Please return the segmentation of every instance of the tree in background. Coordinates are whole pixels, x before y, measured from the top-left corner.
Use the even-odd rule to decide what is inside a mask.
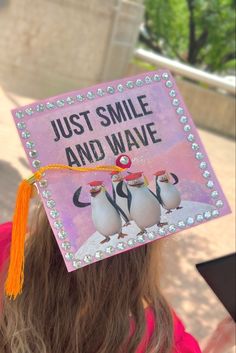
[[[235,0],[145,0],[146,9],[145,16],[145,23],[140,35],[140,40],[149,48],[160,54],[213,72],[213,71],[233,73],[235,69]]]

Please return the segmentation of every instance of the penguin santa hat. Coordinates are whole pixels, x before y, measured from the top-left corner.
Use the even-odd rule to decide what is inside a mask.
[[[33,186],[40,197],[68,271],[73,271],[124,251],[220,216],[230,213],[229,206],[215,175],[190,115],[172,76],[167,70],[161,70],[102,84],[53,97],[13,110],[12,114],[33,175],[19,185],[14,216],[10,262],[5,289],[7,295],[14,298],[22,291],[24,262],[24,243],[27,226],[28,210]],[[159,183],[159,178],[164,172],[173,178],[173,182]],[[177,206],[177,194],[181,199],[181,207]]]

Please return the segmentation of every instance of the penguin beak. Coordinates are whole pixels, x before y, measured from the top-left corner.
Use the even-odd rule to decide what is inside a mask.
[[[101,192],[101,188],[97,189],[99,188],[92,188],[90,191],[91,197],[95,197],[96,196]]]
[[[166,176],[164,177],[159,181],[162,182],[168,183],[169,181],[168,177]]]
[[[138,188],[144,185],[144,181],[142,180],[136,180],[134,181],[129,183],[129,186],[135,187],[139,187]]]

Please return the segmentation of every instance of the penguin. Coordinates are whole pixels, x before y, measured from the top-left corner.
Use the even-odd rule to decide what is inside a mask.
[[[127,186],[121,173],[115,171],[111,173],[112,185],[113,199],[118,206],[123,210],[126,215],[128,219],[124,225],[124,226],[128,226],[130,223],[131,218],[130,213],[128,209],[127,197],[128,193]]]
[[[164,170],[160,170],[153,175],[155,175],[156,191],[156,195],[162,207],[166,209],[166,214],[171,213],[173,208],[174,209],[179,209],[183,208],[180,205],[181,201],[181,197],[179,192],[175,186],[178,182],[179,181],[177,176],[173,173],[168,173]],[[174,180],[174,181],[173,185],[171,182],[171,176],[172,176]]]
[[[161,210],[160,205],[156,197],[146,186],[142,176],[143,172],[138,172],[134,173],[131,173],[124,178],[127,182],[128,198],[128,209],[132,218],[140,229],[141,230],[138,234],[142,234],[146,232],[146,228],[151,227],[155,225],[160,225]]]
[[[102,181],[93,181],[89,183],[91,187],[90,191],[91,197],[92,217],[93,223],[97,231],[106,238],[100,242],[102,244],[110,241],[110,236],[118,234],[118,239],[123,238],[128,235],[123,233],[122,232],[122,224],[121,215],[127,219],[126,215],[124,213],[120,208],[114,201],[106,190]]]

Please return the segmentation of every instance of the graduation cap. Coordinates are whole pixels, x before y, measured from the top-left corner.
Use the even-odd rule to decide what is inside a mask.
[[[10,263],[5,289],[7,295],[14,298],[22,291],[24,272],[24,244],[29,204],[33,188],[36,187],[45,209],[48,218],[68,271],[73,271],[101,260],[198,224],[229,213],[230,209],[215,175],[195,127],[174,80],[170,73],[164,69],[136,76],[102,84],[57,96],[13,110],[12,114],[33,174],[29,179],[23,180],[19,187],[14,215]],[[141,170],[150,182],[131,189],[127,182],[138,175],[129,174],[132,165],[132,172]],[[178,177],[177,184],[161,183],[153,175],[159,168]],[[114,186],[112,180],[112,172],[122,172],[123,179]],[[101,186],[100,191],[92,195],[89,189]],[[118,237],[125,225],[125,238]],[[164,215],[166,222],[160,222]]]

